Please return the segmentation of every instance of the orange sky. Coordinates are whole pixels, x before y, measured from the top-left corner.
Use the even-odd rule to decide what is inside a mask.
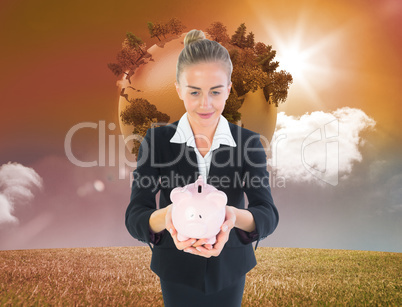
[[[310,92],[298,80],[292,85],[288,101],[278,110],[297,115],[316,110],[334,110],[339,107],[346,106],[361,108],[378,122],[377,128],[381,127],[386,135],[396,137],[401,109],[399,89],[402,77],[400,56],[402,49],[400,24],[401,10],[399,1],[295,1],[291,2],[267,1],[234,2],[229,8],[225,1],[207,1],[202,6],[175,0],[168,5],[162,2],[154,9],[149,8],[144,2],[113,4],[106,2],[80,2],[58,3],[43,0],[41,5],[26,1],[13,2],[7,1],[0,4],[1,35],[2,43],[0,65],[2,72],[0,79],[0,98],[3,110],[0,125],[0,138],[8,142],[6,160],[27,147],[48,147],[52,151],[60,152],[63,136],[72,125],[81,121],[95,121],[100,118],[109,121],[116,121],[117,115],[116,105],[115,78],[106,68],[106,63],[113,61],[126,31],[133,31],[151,44],[146,27],[146,21],[164,21],[170,16],[177,16],[189,27],[206,29],[214,20],[223,21],[231,34],[241,22],[245,22],[249,30],[255,33],[257,39],[273,45],[279,55],[296,37],[300,37],[300,50],[317,48],[307,61],[320,71],[305,71],[304,79],[310,86]],[[28,135],[28,131],[35,135],[35,141]],[[197,9],[197,15],[190,14],[192,9]]]

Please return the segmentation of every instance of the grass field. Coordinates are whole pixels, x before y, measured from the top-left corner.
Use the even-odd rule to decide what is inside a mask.
[[[164,306],[158,278],[149,268],[151,253],[149,247],[113,247],[111,248],[86,248],[0,251],[0,306],[40,306],[53,305],[73,306],[92,305],[115,306]],[[246,286],[242,306],[334,306],[402,306],[402,253],[394,253],[334,250],[276,248],[259,247],[256,252],[258,265],[247,274]]]

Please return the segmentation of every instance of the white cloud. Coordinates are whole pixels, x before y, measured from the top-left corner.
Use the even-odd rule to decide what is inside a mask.
[[[345,107],[330,113],[319,111],[299,117],[289,116],[282,112],[278,113],[276,130],[272,142],[272,157],[268,162],[276,173],[276,177],[282,177],[289,181],[304,182],[316,182],[320,184],[338,185],[339,179],[346,179],[351,172],[354,163],[362,161],[362,156],[358,146],[364,142],[360,135],[362,131],[375,126],[375,121],[359,109]]]
[[[10,211],[11,211],[11,206],[8,200],[4,195],[0,194],[0,225],[4,223],[16,223],[17,221],[16,217],[13,216]]]
[[[34,198],[33,189],[37,188],[41,189],[43,185],[43,179],[36,173],[34,169],[27,167],[17,163],[8,163],[0,166],[0,224],[11,223],[15,224],[19,221],[13,214],[15,205],[24,204],[30,201]]]

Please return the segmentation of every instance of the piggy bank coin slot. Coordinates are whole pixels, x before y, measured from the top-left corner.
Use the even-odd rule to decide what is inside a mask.
[[[200,184],[198,187],[198,193],[202,193],[202,187]]]

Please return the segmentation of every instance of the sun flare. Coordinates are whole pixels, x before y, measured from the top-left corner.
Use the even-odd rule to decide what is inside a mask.
[[[283,48],[285,49],[281,54],[277,56],[277,60],[278,60],[280,65],[279,68],[287,71],[291,73],[294,79],[299,79],[304,77],[304,74],[308,72],[308,64],[309,58],[305,51],[304,53],[298,46],[289,46],[291,47]]]
[[[346,29],[342,27],[328,33],[324,36],[312,37],[307,17],[301,15],[292,29],[287,29],[277,28],[270,24],[265,25],[265,31],[272,46],[277,52],[275,59],[279,62],[279,70],[284,70],[291,73],[294,81],[290,91],[296,91],[309,98],[312,103],[318,105],[322,103],[318,93],[322,89],[336,83],[336,78],[343,72],[337,71],[336,64],[336,51],[341,42]]]

